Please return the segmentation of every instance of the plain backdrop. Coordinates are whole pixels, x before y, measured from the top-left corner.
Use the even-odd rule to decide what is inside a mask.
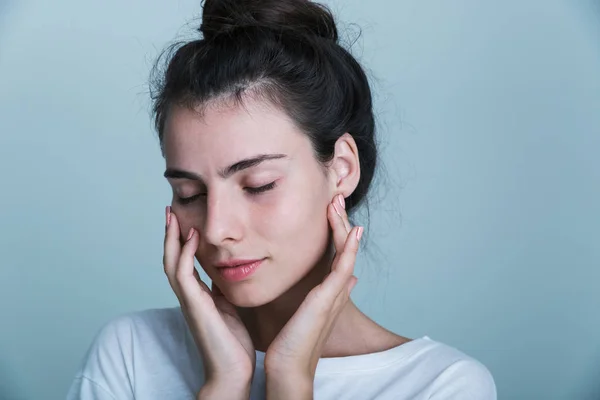
[[[378,322],[406,337],[426,336],[458,348],[483,362],[494,375],[500,399],[600,399],[600,5],[593,1],[527,0],[484,1],[478,0],[341,0],[329,2],[339,19],[342,37],[366,68],[373,83],[383,163],[389,176],[375,187],[367,247],[360,252],[354,301]],[[195,0],[74,1],[0,0],[0,171],[0,399],[63,399],[82,358],[98,329],[115,316],[137,310],[178,305],[161,268],[165,207],[172,199],[149,111],[148,73],[158,53],[177,38],[190,38],[199,22],[200,2]]]

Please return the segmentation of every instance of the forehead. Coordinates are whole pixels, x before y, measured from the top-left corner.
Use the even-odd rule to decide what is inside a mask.
[[[257,153],[282,152],[291,153],[300,149],[308,144],[308,138],[302,133],[285,113],[274,107],[258,101],[248,100],[244,104],[230,105],[210,105],[203,109],[201,113],[187,107],[173,106],[169,111],[165,124],[163,144],[166,159],[185,163],[188,158],[200,158],[223,162],[240,159]]]

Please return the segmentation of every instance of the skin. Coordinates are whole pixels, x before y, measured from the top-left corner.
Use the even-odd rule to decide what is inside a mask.
[[[302,397],[298,382],[305,382],[305,398],[312,396],[312,381],[318,357],[338,357],[378,352],[400,345],[410,340],[385,329],[363,314],[348,297],[357,279],[352,275],[358,245],[357,228],[350,225],[343,206],[343,198],[349,196],[361,178],[357,146],[348,133],[338,139],[333,160],[325,167],[316,160],[309,140],[281,110],[248,96],[242,105],[223,102],[208,105],[201,113],[176,105],[169,110],[165,126],[163,146],[167,170],[186,171],[186,178],[167,177],[173,191],[173,201],[167,215],[169,222],[165,243],[165,272],[182,305],[187,322],[197,327],[196,342],[215,374],[207,380],[214,382],[233,371],[242,375],[252,368],[254,348],[266,352],[267,391],[270,398],[280,398],[292,388]],[[214,264],[229,258],[265,259],[259,269],[247,279],[239,282],[228,282],[221,278]],[[241,160],[265,154],[281,156],[225,176],[219,172]],[[193,267],[194,256],[214,283],[212,291],[201,282]],[[237,343],[210,357],[202,348],[213,348],[225,339]],[[217,311],[188,311],[200,302],[215,303]],[[247,190],[272,183],[276,185],[270,190],[254,194]],[[204,193],[186,205],[177,200]],[[206,331],[207,321],[211,321],[212,332]],[[214,341],[212,345],[207,342],[212,335]],[[248,362],[237,363],[242,358]]]

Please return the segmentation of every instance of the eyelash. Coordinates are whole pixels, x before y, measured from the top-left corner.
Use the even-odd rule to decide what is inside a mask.
[[[277,185],[275,181],[266,185],[258,187],[250,187],[244,188],[248,193],[252,195],[257,195],[272,189]],[[178,198],[178,202],[183,205],[189,204],[197,199],[202,196],[205,196],[205,194],[200,194],[185,198]]]

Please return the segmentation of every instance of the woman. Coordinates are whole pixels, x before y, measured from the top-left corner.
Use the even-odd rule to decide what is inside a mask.
[[[165,174],[173,190],[173,204],[167,207],[163,265],[181,307],[132,313],[111,321],[99,332],[69,392],[69,399],[310,399],[496,399],[494,380],[483,365],[458,350],[427,338],[410,339],[388,331],[363,314],[348,297],[357,280],[352,272],[363,229],[350,224],[348,215],[364,202],[377,164],[371,93],[366,76],[357,61],[337,43],[337,29],[329,9],[304,0],[206,0],[200,30],[204,37],[177,48],[154,94],[155,122],[167,168]],[[194,257],[212,280],[212,289],[202,282],[194,266]]]

